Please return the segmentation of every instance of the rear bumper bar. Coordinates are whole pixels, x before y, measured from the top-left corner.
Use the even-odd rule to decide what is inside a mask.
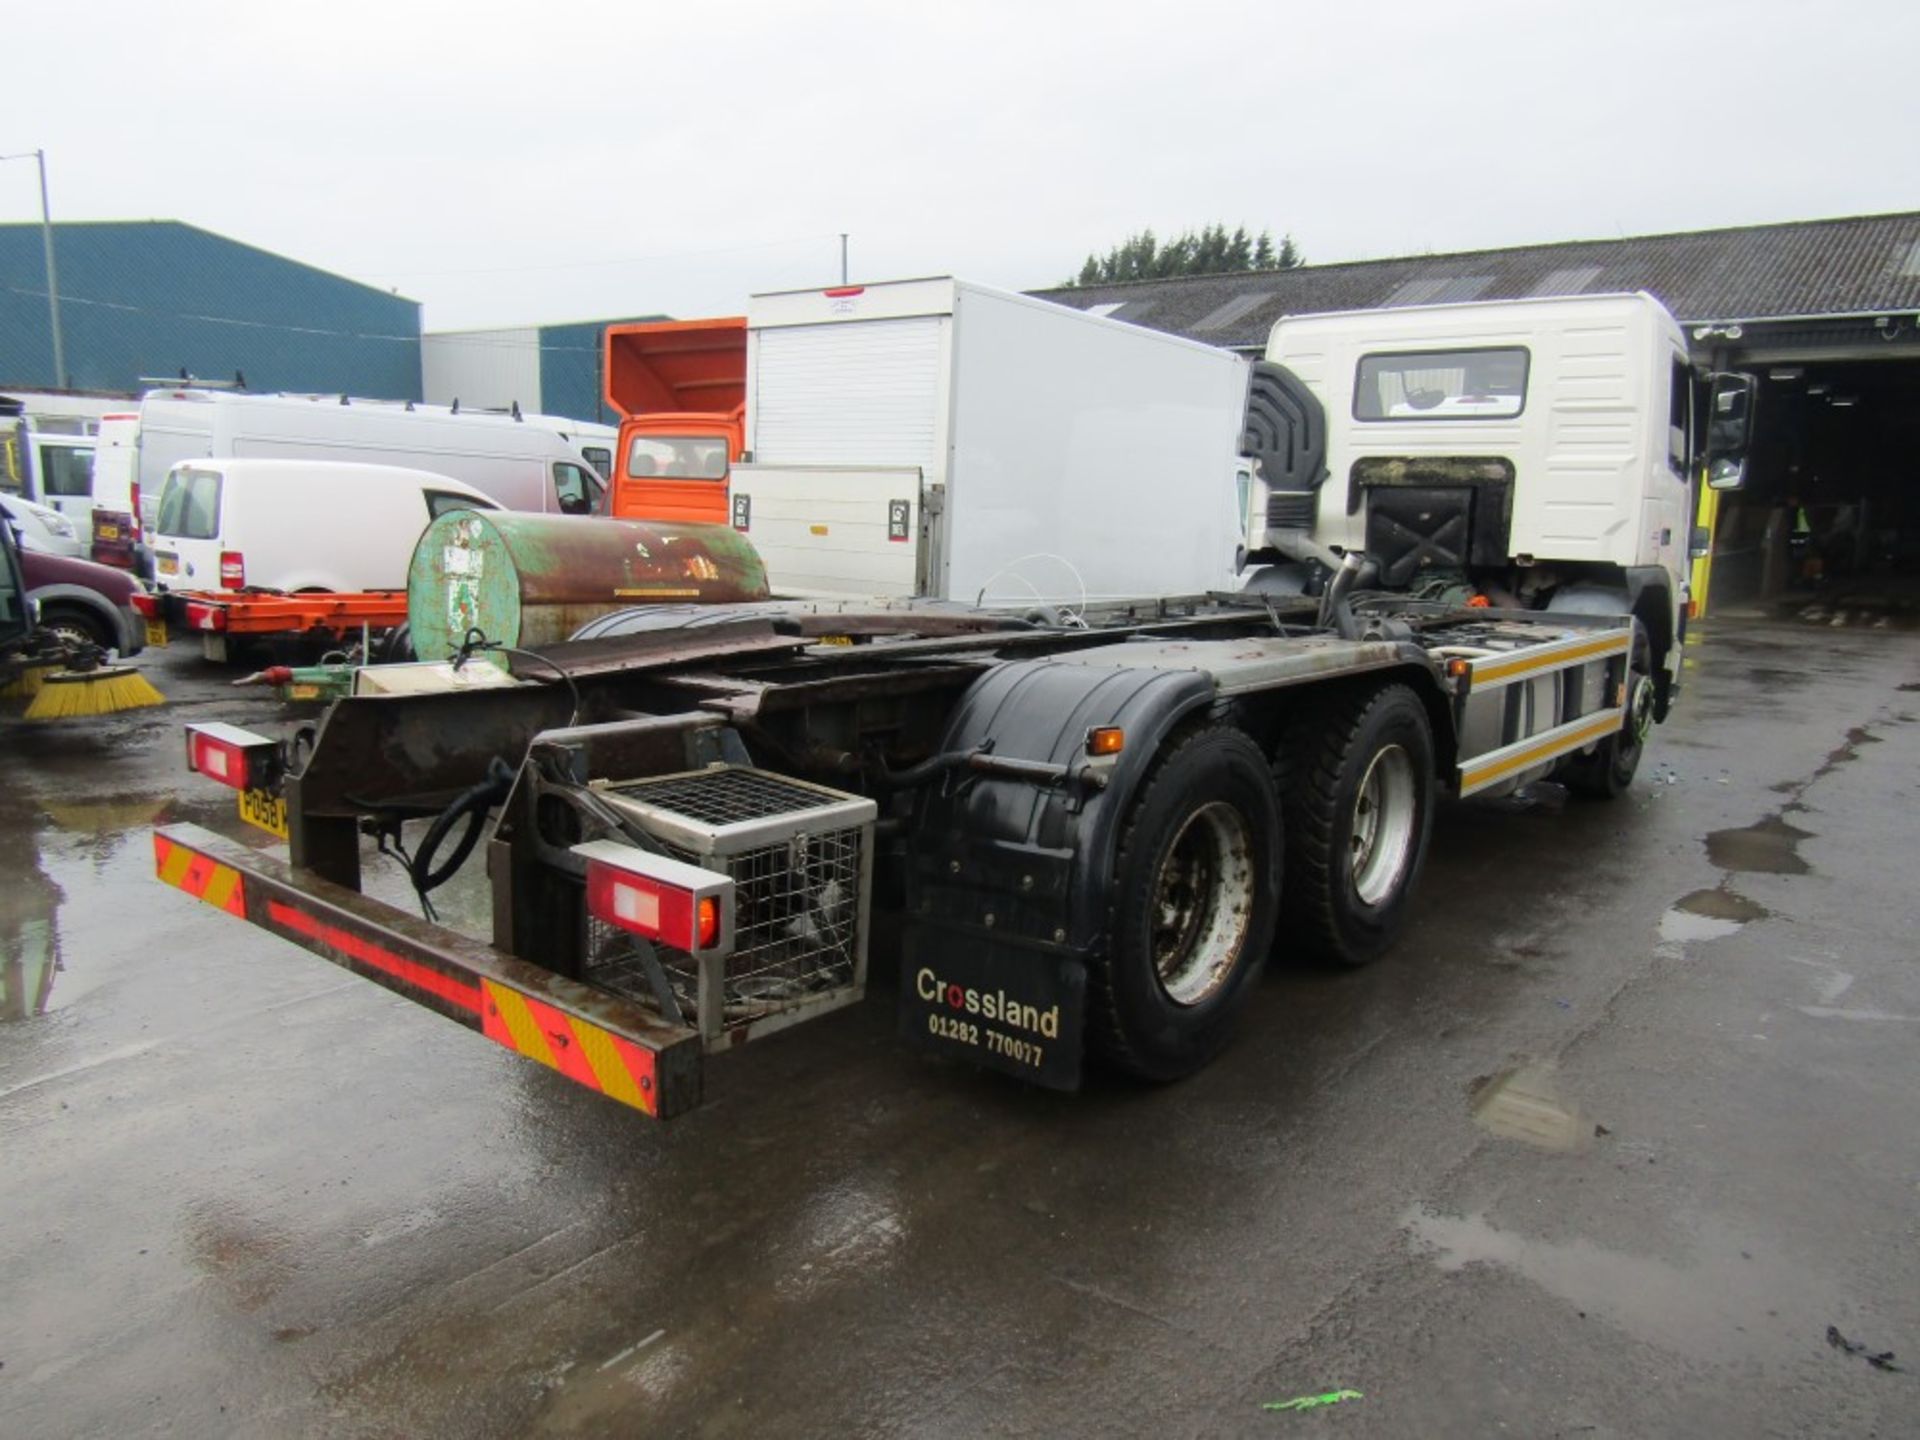
[[[663,1024],[655,1015],[615,995],[575,982],[196,826],[182,823],[154,830],[156,872],[162,881],[447,1017],[583,1085],[657,1118],[671,1118],[698,1106],[701,1096],[701,1048],[696,1031]]]

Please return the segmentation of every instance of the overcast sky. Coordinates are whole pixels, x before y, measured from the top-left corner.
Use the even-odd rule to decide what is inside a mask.
[[[422,300],[430,329],[666,313],[737,312],[750,292],[836,281],[839,231],[850,232],[854,280],[948,273],[1018,289],[1058,283],[1085,257],[1145,225],[1165,234],[1215,221],[1292,234],[1310,262],[1920,208],[1920,3],[1705,2],[1255,3],[827,3],[324,3],[7,4],[1,152],[46,148],[55,219],[175,218]],[[0,164],[0,221],[38,218],[32,164]]]

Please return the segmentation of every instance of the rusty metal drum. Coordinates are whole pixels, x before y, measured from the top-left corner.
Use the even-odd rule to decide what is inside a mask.
[[[583,623],[607,612],[648,604],[709,604],[764,600],[769,594],[764,565],[748,541],[728,527],[497,511],[456,510],[440,515],[427,527],[414,551],[409,570],[408,613],[415,653],[423,660],[442,660],[456,652],[469,632],[477,628],[489,640],[520,648],[567,640]]]

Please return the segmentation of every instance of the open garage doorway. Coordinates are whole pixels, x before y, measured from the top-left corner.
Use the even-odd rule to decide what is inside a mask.
[[[1756,373],[1763,380],[1747,483],[1739,492],[1722,492],[1712,522],[1714,537],[1710,605],[1715,608],[1756,602],[1831,612],[1857,610],[1861,620],[1920,623],[1920,353],[1902,345],[1892,357],[1754,361],[1735,355],[1720,362]]]

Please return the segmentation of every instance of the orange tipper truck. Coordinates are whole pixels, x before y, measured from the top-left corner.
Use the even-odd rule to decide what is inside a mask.
[[[740,456],[744,442],[747,338],[746,318],[732,317],[610,325],[605,332],[605,392],[608,403],[622,416],[607,511],[618,518],[728,524],[728,480],[731,463]]]

